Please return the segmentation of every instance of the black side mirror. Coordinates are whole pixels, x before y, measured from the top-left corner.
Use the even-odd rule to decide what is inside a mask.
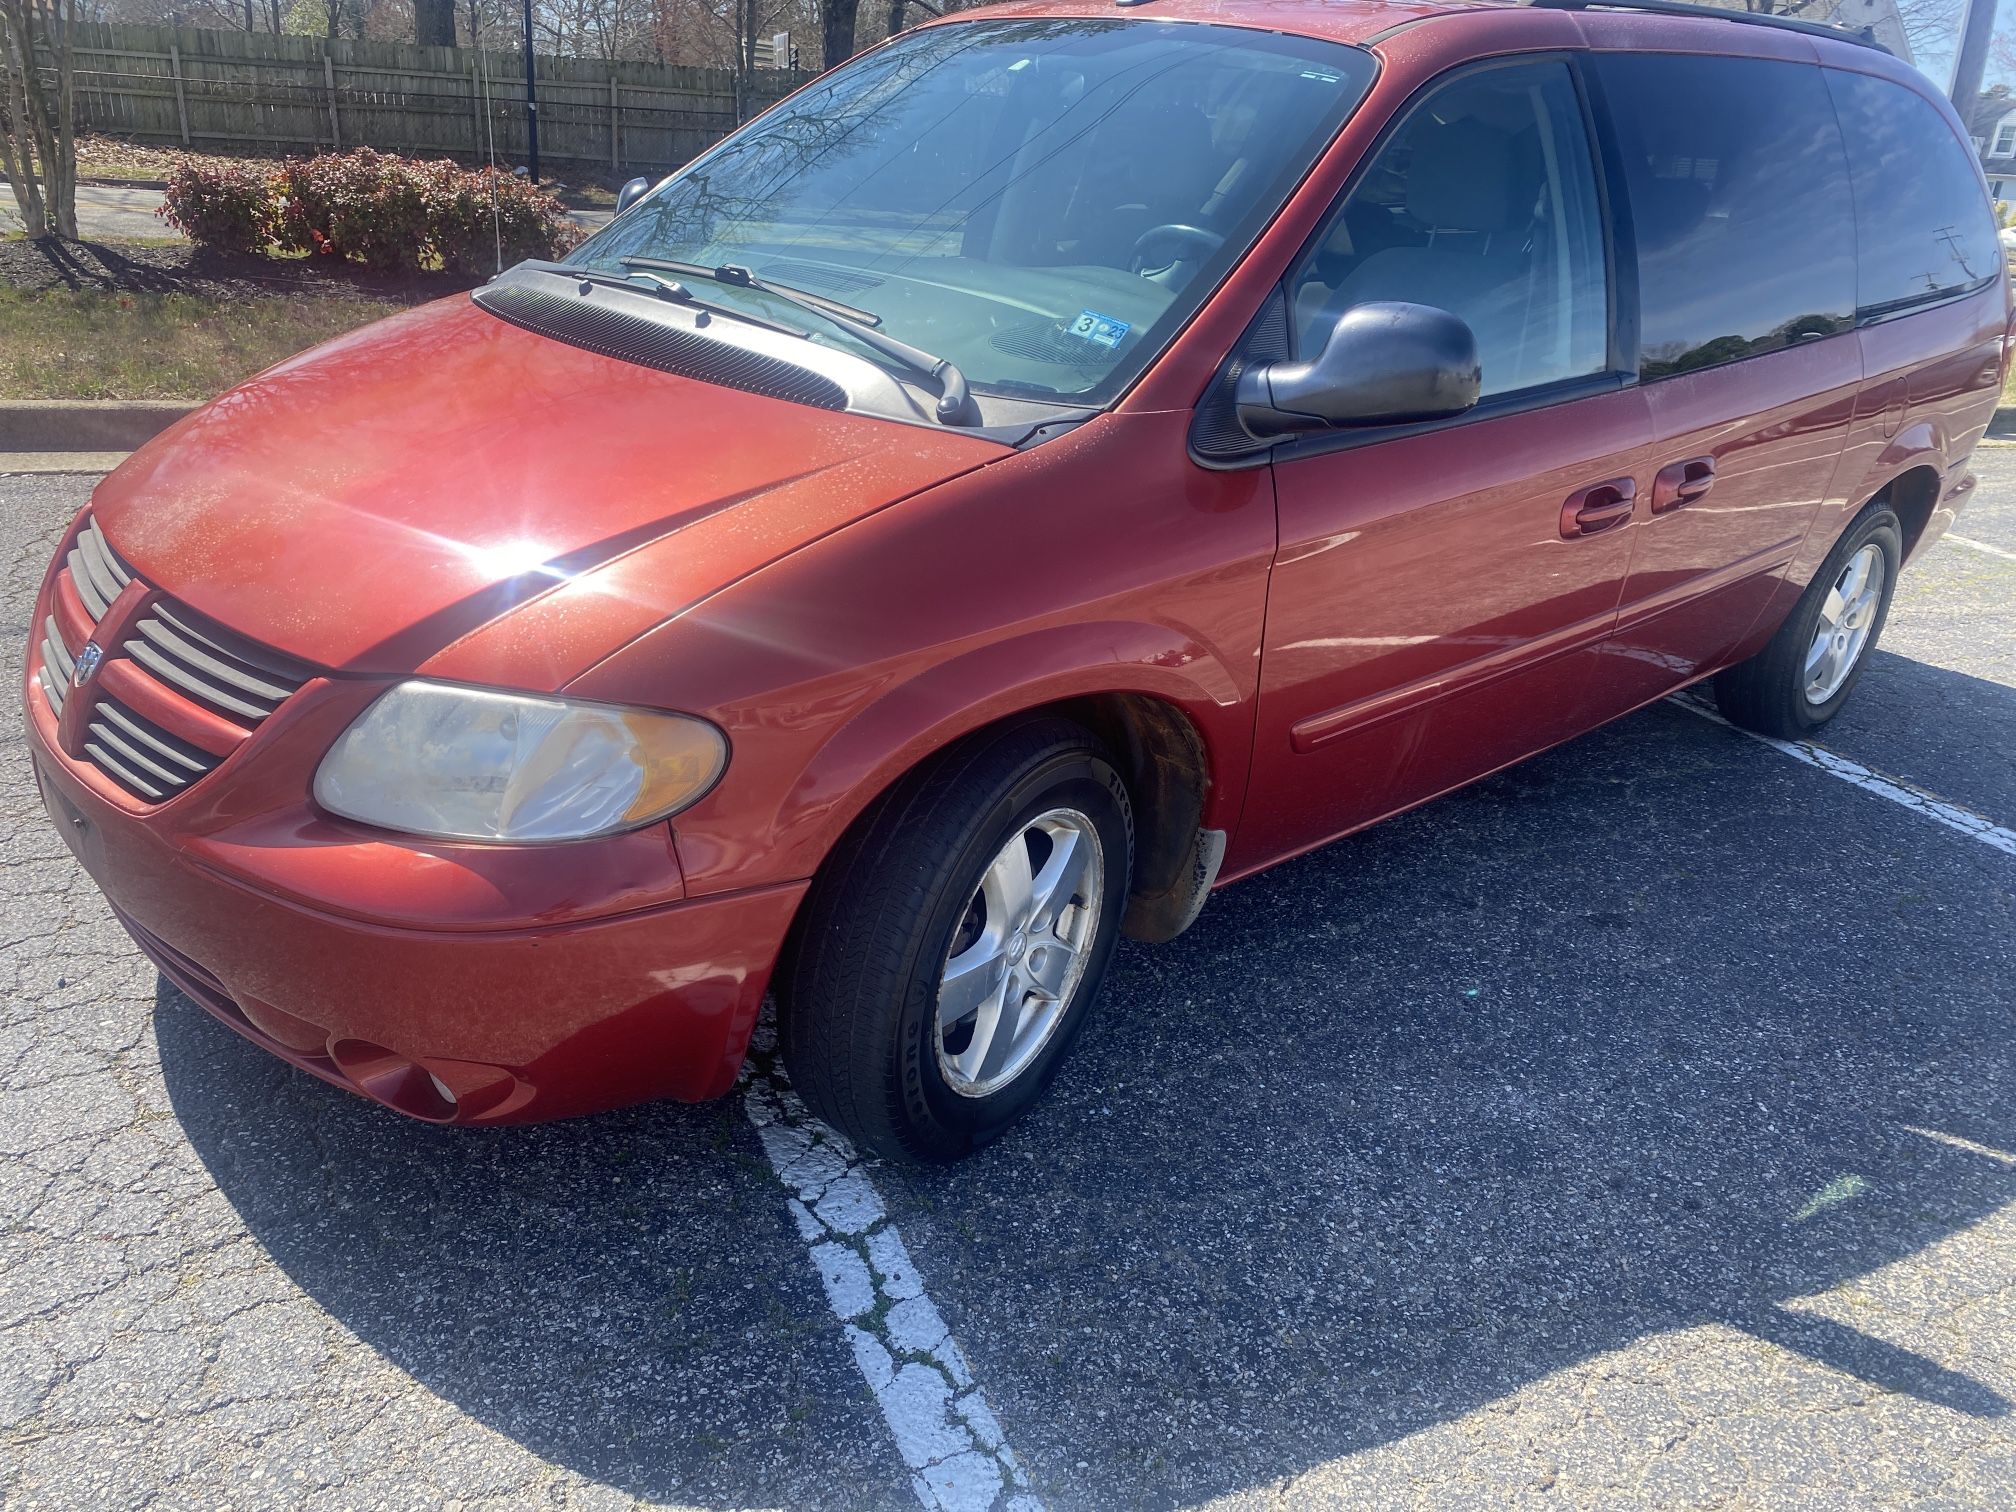
[[[619,191],[614,212],[619,216],[626,211],[649,191],[651,184],[650,180],[640,176],[627,181]]]
[[[1386,424],[1442,418],[1467,411],[1478,402],[1482,372],[1474,334],[1462,319],[1442,309],[1396,300],[1353,305],[1340,316],[1321,353],[1309,361],[1263,364],[1247,369],[1238,379],[1234,397],[1240,422],[1257,439],[1340,426]]]

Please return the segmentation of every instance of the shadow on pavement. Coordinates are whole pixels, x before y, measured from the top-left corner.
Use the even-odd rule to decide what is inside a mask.
[[[915,1506],[904,1471],[833,1319],[739,1102],[644,1107],[583,1121],[504,1131],[454,1130],[415,1124],[282,1065],[211,1018],[164,980],[157,982],[156,1031],[169,1095],[186,1134],[251,1233],[297,1285],[341,1324],[432,1391],[547,1460],[640,1497],[689,1505]]]
[[[1162,1506],[1253,1488],[1465,1413],[1562,1367],[1662,1330],[1721,1321],[1871,1384],[1983,1419],[2010,1411],[1997,1389],[1922,1354],[1787,1304],[1916,1252],[2016,1199],[2016,1169],[1913,1129],[2005,1150],[2016,1144],[2016,1053],[2008,1019],[2016,956],[2010,860],[1683,712],[1664,706],[1221,895],[1179,942],[1120,954],[1101,1013],[1037,1116],[980,1157],[950,1170],[877,1174],[911,1248],[1023,1459],[1057,1506]],[[156,1022],[169,1090],[188,1135],[261,1244],[333,1316],[429,1387],[542,1455],[639,1495],[705,1502],[867,1503],[908,1493],[737,1106],[659,1107],[538,1129],[471,1135],[405,1124],[268,1061],[163,986]]]
[[[2016,752],[2016,693],[1996,683],[1880,649],[1870,653],[1869,664],[1848,705],[1824,733],[1825,746],[1973,810],[2006,827],[2016,827],[2016,762],[2007,753]]]

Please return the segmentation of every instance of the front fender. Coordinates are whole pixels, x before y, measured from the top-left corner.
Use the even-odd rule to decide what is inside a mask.
[[[1205,747],[1208,780],[1202,824],[1213,829],[1232,829],[1245,789],[1252,731],[1252,694],[1215,650],[1167,625],[1098,621],[1017,635],[938,663],[865,705],[814,754],[784,806],[782,818],[812,824],[819,855],[881,793],[928,757],[977,729],[1021,712],[1100,695],[1132,695],[1159,700],[1182,713]],[[682,835],[682,853],[692,848]]]
[[[1133,694],[1162,700],[1184,713],[1203,742],[1212,773],[1205,824],[1230,829],[1245,793],[1266,586],[1275,538],[1271,476],[1264,470],[1211,473],[1188,461],[1183,414],[1108,416],[1075,434],[935,488],[812,544],[659,627],[569,685],[576,695],[681,709],[707,716],[729,736],[732,756],[721,784],[673,823],[689,895],[810,877],[853,819],[905,772],[965,733],[1019,711],[1096,694]]]

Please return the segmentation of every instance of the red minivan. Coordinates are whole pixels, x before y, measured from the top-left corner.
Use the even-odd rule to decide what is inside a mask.
[[[1947,527],[1999,390],[2011,313],[1994,223],[1964,128],[1919,74],[1843,32],[1685,6],[1266,0],[1038,0],[975,11],[903,34],[813,83],[629,205],[564,264],[534,262],[281,363],[180,423],[101,483],[48,571],[27,661],[27,724],[41,791],[57,825],[161,972],[230,1026],[312,1074],[434,1122],[495,1125],[728,1090],[769,989],[792,1081],[815,1111],[885,1157],[946,1160],[997,1134],[1035,1099],[1086,1017],[1118,935],[1167,940],[1223,885],[1485,775],[1706,677],[1734,722],[1796,739],[1839,711],[1880,632],[1899,568]]]

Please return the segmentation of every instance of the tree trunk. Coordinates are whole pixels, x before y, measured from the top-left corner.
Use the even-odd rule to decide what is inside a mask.
[[[414,0],[415,42],[424,46],[455,46],[454,4],[453,0]]]
[[[752,106],[755,63],[756,28],[758,24],[756,0],[735,0],[735,36],[734,59],[735,85],[735,118],[738,125],[747,120],[753,112]]]
[[[831,69],[848,60],[854,53],[859,0],[820,0],[823,68]]]
[[[4,166],[28,236],[76,238],[74,138],[74,0],[0,0],[0,67],[5,76],[4,119],[0,119],[0,166]],[[47,47],[57,70],[57,87],[53,103],[35,69],[35,29],[38,18],[48,29]]]
[[[59,237],[78,240],[75,194],[76,166],[74,135],[75,90],[74,45],[77,0],[50,0],[46,12],[56,29],[52,41],[58,69],[55,156],[46,164],[51,184],[50,199],[54,229]]]
[[[25,10],[17,0],[0,0],[0,71],[5,83],[4,119],[0,119],[0,165],[5,171],[28,237],[39,238],[48,235],[47,216],[34,166],[32,138],[27,122],[28,101],[18,57],[25,51],[32,52],[32,43],[19,28],[25,24]]]
[[[899,33],[904,27],[909,7],[914,4],[934,17],[943,15],[944,11],[927,0],[889,0],[886,35],[892,37]]]

